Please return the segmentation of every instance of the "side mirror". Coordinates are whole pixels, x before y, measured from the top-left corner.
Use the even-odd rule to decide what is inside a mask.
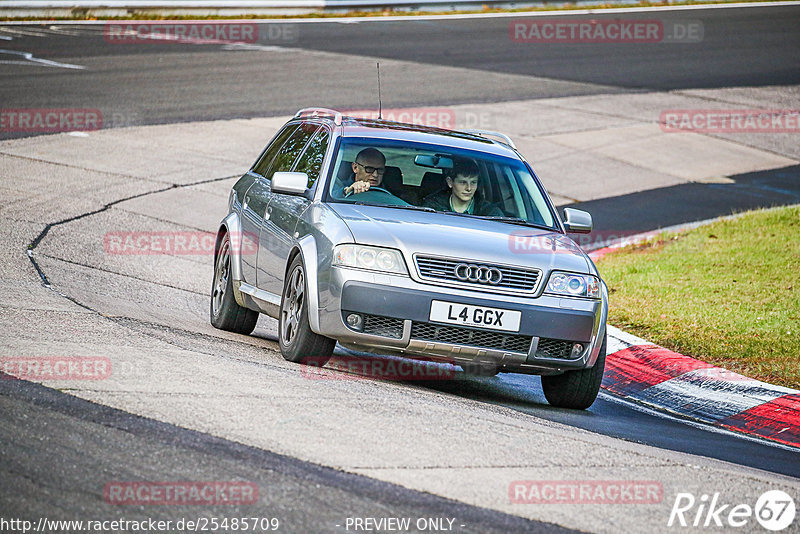
[[[574,233],[590,233],[593,227],[592,216],[587,212],[571,208],[564,208],[564,214],[565,218],[564,222],[564,226],[567,232]]]
[[[277,172],[273,174],[271,182],[271,190],[276,193],[281,193],[293,195],[302,195],[307,191],[308,178],[307,174],[302,172]]]

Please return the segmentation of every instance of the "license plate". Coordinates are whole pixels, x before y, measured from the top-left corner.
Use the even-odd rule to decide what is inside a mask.
[[[496,330],[515,332],[519,331],[521,316],[521,312],[517,311],[439,301],[434,300],[431,305],[430,320],[438,322]]]

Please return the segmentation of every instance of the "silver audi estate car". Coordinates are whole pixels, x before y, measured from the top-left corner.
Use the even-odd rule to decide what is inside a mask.
[[[562,220],[535,173],[506,135],[484,131],[454,131],[416,125],[348,117],[330,109],[301,109],[268,144],[250,170],[231,188],[227,215],[218,229],[210,310],[211,323],[218,328],[243,334],[251,333],[261,312],[278,319],[279,348],[287,361],[323,364],[331,355],[336,343],[352,350],[447,362],[479,375],[509,372],[541,375],[544,394],[553,406],[584,409],[594,402],[602,379],[606,349],[607,289],[592,261],[567,235],[592,231],[591,215],[568,207]]]

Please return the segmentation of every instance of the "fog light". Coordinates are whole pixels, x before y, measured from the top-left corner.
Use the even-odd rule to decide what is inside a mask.
[[[583,344],[575,343],[572,348],[571,357],[575,358],[582,354],[584,348]]]
[[[363,317],[359,314],[349,314],[346,318],[347,323],[352,329],[360,331],[363,326]]]

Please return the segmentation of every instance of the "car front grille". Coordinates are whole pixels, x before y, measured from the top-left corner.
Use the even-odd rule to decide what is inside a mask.
[[[430,323],[412,322],[411,338],[421,340],[471,346],[511,352],[523,353],[527,354],[530,348],[532,337],[514,334],[507,334],[461,327],[439,325]]]
[[[533,337],[524,335],[504,333],[464,327],[452,326],[421,322],[412,322],[411,339],[467,346],[527,354],[529,350]],[[396,339],[402,339],[404,320],[382,316],[365,314],[362,333]],[[570,357],[573,345],[572,341],[547,338],[539,338],[535,357],[569,360],[578,359]]]
[[[404,320],[400,319],[374,315],[364,315],[364,323],[363,332],[368,334],[398,339],[402,337]]]
[[[441,282],[449,282],[465,284],[490,290],[495,289],[502,289],[530,293],[534,293],[541,274],[539,270],[473,261],[417,255],[415,260],[419,276],[423,279]],[[458,264],[474,265],[498,269],[502,275],[501,283],[495,284],[465,281],[458,278],[455,271]]]

